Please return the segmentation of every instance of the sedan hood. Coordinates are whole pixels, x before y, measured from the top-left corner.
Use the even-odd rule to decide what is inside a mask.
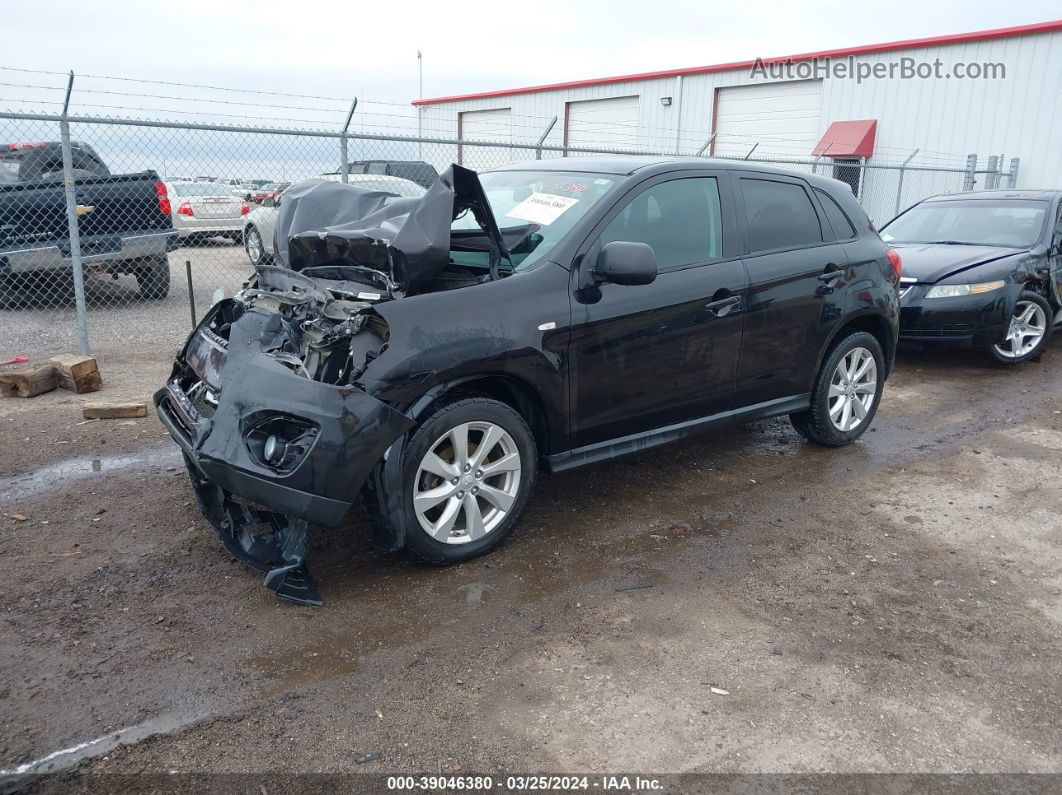
[[[324,180],[307,180],[285,191],[275,227],[275,257],[280,264],[296,271],[318,266],[353,265],[373,270],[387,282],[392,296],[419,292],[435,275],[449,264],[451,247],[489,252],[493,274],[500,259],[509,256],[507,242],[501,235],[476,173],[454,164],[438,177],[426,194],[419,199],[398,196],[385,192]],[[451,234],[452,221],[466,211],[472,214],[480,228]],[[519,238],[525,237],[535,228],[521,228]]]
[[[901,254],[904,277],[913,277],[920,283],[934,283],[942,279],[973,267],[986,264],[1007,257],[1025,253],[1011,248],[975,245],[921,244],[919,243],[889,243],[890,247],[895,249]]]

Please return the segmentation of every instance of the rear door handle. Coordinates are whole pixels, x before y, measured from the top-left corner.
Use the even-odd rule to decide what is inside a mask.
[[[721,318],[729,314],[741,304],[741,296],[732,296],[707,303],[706,308],[714,315]]]
[[[833,268],[829,270],[826,270],[817,277],[820,281],[829,282],[842,277],[845,273],[845,269],[830,265],[827,265],[826,268]]]

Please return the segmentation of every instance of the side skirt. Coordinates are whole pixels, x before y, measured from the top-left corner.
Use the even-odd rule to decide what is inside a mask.
[[[748,421],[758,420],[805,410],[810,406],[810,393],[764,402],[631,435],[574,449],[569,451],[544,457],[549,472],[557,473],[667,444],[717,427]]]

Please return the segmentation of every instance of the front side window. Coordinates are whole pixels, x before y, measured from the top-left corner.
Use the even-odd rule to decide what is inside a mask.
[[[752,253],[780,249],[790,249],[819,244],[823,241],[819,220],[811,199],[800,184],[761,179],[743,178],[740,181],[748,226],[750,246]]]
[[[915,206],[885,225],[880,234],[884,242],[985,245],[1023,248],[1034,245],[1040,236],[1048,208],[1046,201],[999,199],[958,199],[924,202]]]
[[[722,257],[722,225],[718,185],[715,177],[697,177],[673,180],[652,186],[634,197],[608,225],[601,236],[601,243],[620,241],[646,243],[653,248],[660,269],[707,262]]]

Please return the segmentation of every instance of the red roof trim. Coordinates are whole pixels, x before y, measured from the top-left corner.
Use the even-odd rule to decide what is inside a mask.
[[[782,63],[789,61],[800,62],[824,58],[836,58],[922,47],[972,42],[1058,31],[1062,30],[1062,19],[1038,23],[965,33],[905,40],[763,59],[764,64]],[[412,105],[427,105],[474,99],[483,99],[514,95],[592,86],[611,83],[702,74],[752,68],[756,63],[756,59],[721,64],[573,81],[520,88],[415,100]]]

